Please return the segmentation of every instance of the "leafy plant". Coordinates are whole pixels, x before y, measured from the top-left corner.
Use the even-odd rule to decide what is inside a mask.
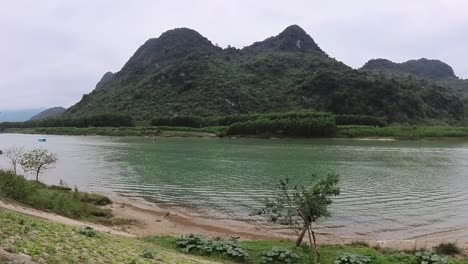
[[[448,264],[448,258],[439,256],[435,253],[429,252],[418,252],[414,255],[417,257],[418,264]]]
[[[370,264],[371,262],[371,258],[368,256],[360,255],[349,253],[343,253],[336,257],[334,264]]]
[[[243,261],[248,259],[248,253],[241,247],[237,241],[233,240],[226,241],[224,240],[210,240],[200,235],[194,235],[192,234],[188,236],[184,236],[177,240],[177,247],[184,253],[194,253],[204,255],[223,255],[231,259]]]
[[[156,255],[157,254],[155,250],[151,249],[145,249],[142,253],[142,255],[141,256],[146,259],[154,259]]]
[[[87,226],[85,227],[80,230],[80,234],[84,235],[88,237],[94,237],[98,234],[97,233],[92,227]]]
[[[335,174],[329,174],[324,177],[316,178],[313,175],[313,184],[307,187],[301,186],[292,186],[289,179],[281,180],[277,188],[278,190],[276,199],[267,199],[264,206],[259,213],[261,215],[266,215],[271,222],[277,222],[282,224],[291,226],[302,229],[296,241],[296,246],[300,246],[306,233],[308,233],[310,246],[315,250],[317,257],[317,262],[320,262],[320,254],[316,240],[315,232],[312,227],[313,223],[322,218],[328,217],[330,214],[328,207],[332,202],[332,197],[339,195],[340,190],[337,185],[339,181],[339,176]]]
[[[274,263],[289,263],[293,264],[294,263],[298,263],[300,259],[300,257],[289,249],[275,247],[270,250],[263,253],[261,259],[262,257],[262,263],[267,263],[265,264]]]
[[[462,251],[456,244],[452,243],[442,243],[435,247],[434,248],[434,249],[437,254],[444,255],[452,256],[457,255],[462,253]]]

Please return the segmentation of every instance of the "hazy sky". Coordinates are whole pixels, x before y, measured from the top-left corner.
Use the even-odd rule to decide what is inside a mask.
[[[3,0],[0,9],[0,109],[17,109],[60,106],[68,107],[81,99],[82,94],[89,93],[103,74],[107,71],[118,71],[139,46],[149,38],[158,36],[165,31],[177,27],[193,28],[212,41],[223,47],[230,45],[240,48],[278,33],[290,24],[297,24],[304,28],[329,55],[353,67],[359,67],[369,59],[380,57],[399,62],[414,58],[426,57],[443,60],[451,65],[459,76],[468,78],[468,0],[330,0],[324,1],[306,0],[302,1],[258,0],[196,0],[188,1],[166,0],[162,1],[156,0]]]

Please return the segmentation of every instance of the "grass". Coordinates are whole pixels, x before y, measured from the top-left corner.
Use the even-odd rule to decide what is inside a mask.
[[[322,264],[333,264],[336,257],[342,253],[351,253],[371,256],[373,260],[372,264],[417,264],[414,254],[410,253],[386,251],[371,248],[363,244],[353,244],[355,245],[333,246],[323,246],[320,248]],[[256,240],[254,241],[240,241],[241,247],[249,253],[250,259],[247,263],[261,263],[261,254],[275,247],[279,247],[289,249],[300,256],[302,260],[298,263],[313,263],[311,252],[308,246],[295,247],[292,241],[284,240]],[[146,241],[169,250],[177,250],[176,243],[177,238],[171,237],[150,237],[145,239]],[[451,259],[451,264],[468,264],[468,260],[459,260]],[[211,259],[220,261],[223,263],[234,263],[232,261],[218,257],[212,257]]]
[[[18,175],[0,170],[0,197],[11,200],[42,210],[52,212],[68,217],[78,219],[88,220],[96,222],[112,224],[112,215],[110,210],[100,208],[99,206],[111,203],[108,198],[100,195],[67,190],[48,186],[39,182],[30,181]]]
[[[137,238],[128,238],[115,236],[99,232],[94,236],[90,237],[81,233],[82,228],[74,228],[58,224],[52,223],[0,209],[0,246],[7,251],[15,254],[22,253],[31,256],[33,261],[52,264],[57,263],[207,263],[201,258],[184,255]]]
[[[368,126],[356,126],[353,125],[349,126],[338,126],[337,137],[347,137],[351,138],[358,137],[386,137],[402,139],[438,138],[468,137],[468,127],[452,127],[424,126],[420,127],[400,126],[376,127]]]

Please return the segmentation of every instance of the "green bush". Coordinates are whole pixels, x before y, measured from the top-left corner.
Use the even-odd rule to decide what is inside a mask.
[[[448,258],[439,256],[435,253],[429,252],[418,252],[414,255],[417,257],[418,264],[448,264]]]
[[[248,254],[240,245],[237,241],[233,240],[228,241],[222,240],[210,240],[200,235],[191,235],[187,236],[184,236],[176,240],[177,247],[184,253],[193,253],[203,255],[213,256],[220,255],[239,261],[244,261],[248,259]]]
[[[336,257],[334,264],[368,264],[372,263],[371,260],[372,259],[368,256],[360,255],[349,253],[343,253]]]
[[[434,248],[434,249],[437,254],[451,256],[457,255],[462,253],[462,251],[456,244],[452,243],[441,243],[441,244],[435,247]]]
[[[80,234],[84,235],[88,237],[93,237],[97,236],[97,232],[91,227],[87,226],[85,227],[80,230]]]
[[[300,257],[289,249],[275,247],[270,250],[263,253],[262,254],[262,263],[279,263],[277,264],[284,263],[292,263],[290,264],[298,263],[300,259]]]
[[[154,259],[156,255],[156,251],[152,249],[146,249],[143,251],[141,256],[146,259]]]

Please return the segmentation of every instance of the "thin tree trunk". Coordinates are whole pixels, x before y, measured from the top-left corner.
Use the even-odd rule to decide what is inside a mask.
[[[314,260],[313,252],[314,250],[313,244],[311,236],[310,227],[308,227],[308,232],[309,244],[310,248],[311,260]],[[315,262],[316,261],[312,262],[315,263]]]
[[[311,235],[312,233],[313,241],[313,242],[317,256],[317,263],[319,264],[320,262],[320,254],[319,249],[317,245],[315,233],[312,229],[310,229]]]
[[[296,247],[299,247],[301,244],[306,232],[307,232],[308,228],[307,224],[306,226],[305,224],[301,231],[296,241]]]

